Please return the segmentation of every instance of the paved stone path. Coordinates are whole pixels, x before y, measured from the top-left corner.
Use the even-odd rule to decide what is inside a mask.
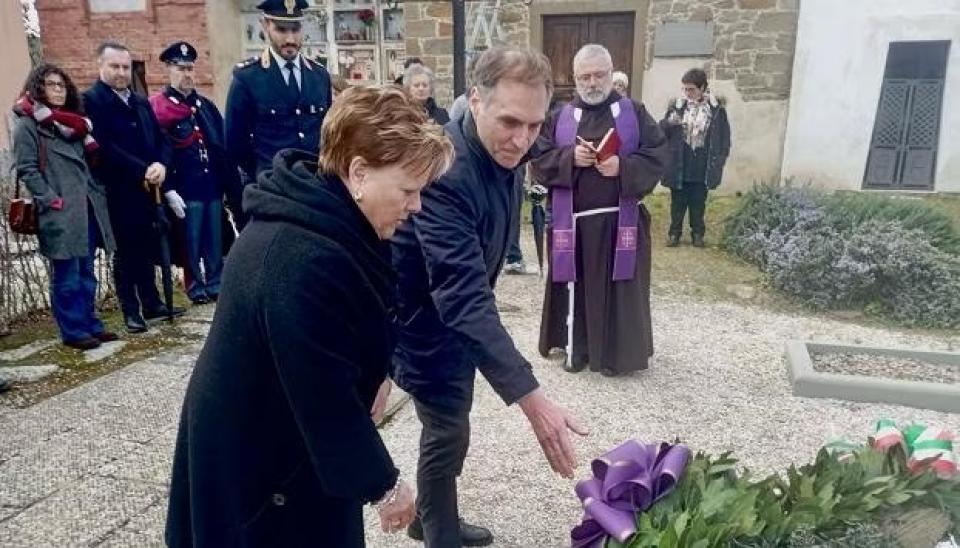
[[[946,341],[815,318],[790,316],[726,303],[700,302],[683,296],[655,294],[653,301],[656,355],[649,370],[623,379],[608,379],[592,373],[570,375],[535,354],[542,283],[536,276],[505,276],[497,292],[506,325],[549,393],[569,408],[593,431],[590,437],[576,442],[581,458],[578,477],[589,475],[589,459],[627,438],[668,439],[678,436],[695,448],[716,452],[736,448],[746,465],[761,472],[811,458],[818,445],[844,434],[861,440],[879,415],[893,416],[902,421],[924,420],[958,430],[960,416],[894,407],[791,397],[782,358],[784,340],[796,337],[936,348],[960,343],[960,337]],[[161,546],[168,482],[180,405],[200,343],[193,343],[126,367],[23,410],[0,409],[0,547],[122,546],[138,547]],[[549,471],[520,411],[505,406],[480,379],[473,414],[473,442],[460,486],[462,515],[493,527],[500,547],[563,546],[580,514],[571,481],[560,480]],[[419,422],[408,404],[383,428],[383,436],[399,467],[409,479],[414,471]],[[375,516],[367,515],[367,543],[373,547],[417,547],[402,536],[380,534]],[[203,336],[209,328],[213,306],[192,309],[179,323],[184,332]]]

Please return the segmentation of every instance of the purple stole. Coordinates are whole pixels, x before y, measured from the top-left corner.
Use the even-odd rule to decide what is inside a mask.
[[[567,188],[558,186],[551,188],[551,230],[552,238],[551,261],[551,278],[553,282],[576,282],[576,239],[574,230],[573,187]],[[612,281],[632,280],[635,272],[637,239],[638,209],[637,199],[621,197],[619,201],[618,223]],[[622,97],[618,102],[609,105],[614,115],[615,127],[621,141],[619,154],[622,158],[637,150],[640,144],[639,125],[632,101]],[[555,130],[555,142],[558,147],[573,146],[576,142],[578,120],[573,105],[567,104],[560,112]]]

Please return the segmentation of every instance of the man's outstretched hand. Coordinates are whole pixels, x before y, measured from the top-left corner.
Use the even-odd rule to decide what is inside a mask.
[[[580,425],[566,410],[546,398],[541,389],[537,388],[519,400],[519,405],[528,419],[532,427],[545,455],[553,470],[565,478],[572,479],[577,466],[576,453],[569,438],[568,429],[582,436],[588,435],[588,430]]]

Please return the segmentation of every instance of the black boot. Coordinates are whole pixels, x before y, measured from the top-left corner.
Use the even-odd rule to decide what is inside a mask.
[[[493,543],[494,538],[491,532],[484,527],[469,524],[461,518],[459,521],[460,535],[463,546],[472,547],[487,546]],[[419,541],[424,541],[424,536],[422,526],[417,516],[407,529],[407,533],[410,538]]]
[[[667,247],[678,247],[680,244],[680,235],[676,234],[671,234],[668,238]]]
[[[692,246],[699,248],[705,248],[704,236],[701,234],[694,234],[692,237]]]
[[[134,334],[146,332],[148,328],[145,319],[139,313],[135,314],[124,314],[124,322],[128,333]]]
[[[165,305],[161,305],[157,307],[149,309],[145,309],[143,315],[146,320],[149,321],[168,318],[169,316],[176,317],[182,316],[186,310],[181,307],[174,306],[169,314]]]
[[[7,392],[10,388],[10,383],[5,379],[1,377],[0,378],[0,393]]]
[[[62,342],[65,346],[83,351],[90,350],[98,347],[102,344],[97,338],[87,337],[87,338],[76,340]]]

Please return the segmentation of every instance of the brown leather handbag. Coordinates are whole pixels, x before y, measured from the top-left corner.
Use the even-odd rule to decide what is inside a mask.
[[[15,233],[27,235],[34,235],[38,234],[38,214],[36,205],[31,198],[20,198],[20,181],[17,179],[14,198],[10,200],[9,209],[9,225],[11,230]]]
[[[12,232],[25,235],[37,235],[39,230],[39,222],[37,206],[33,199],[29,198],[21,198],[20,194],[21,186],[21,182],[18,177],[15,184],[15,189],[14,198],[10,200],[8,217],[10,229]],[[42,174],[44,172],[46,156],[45,144],[41,137],[40,144],[39,169]]]

